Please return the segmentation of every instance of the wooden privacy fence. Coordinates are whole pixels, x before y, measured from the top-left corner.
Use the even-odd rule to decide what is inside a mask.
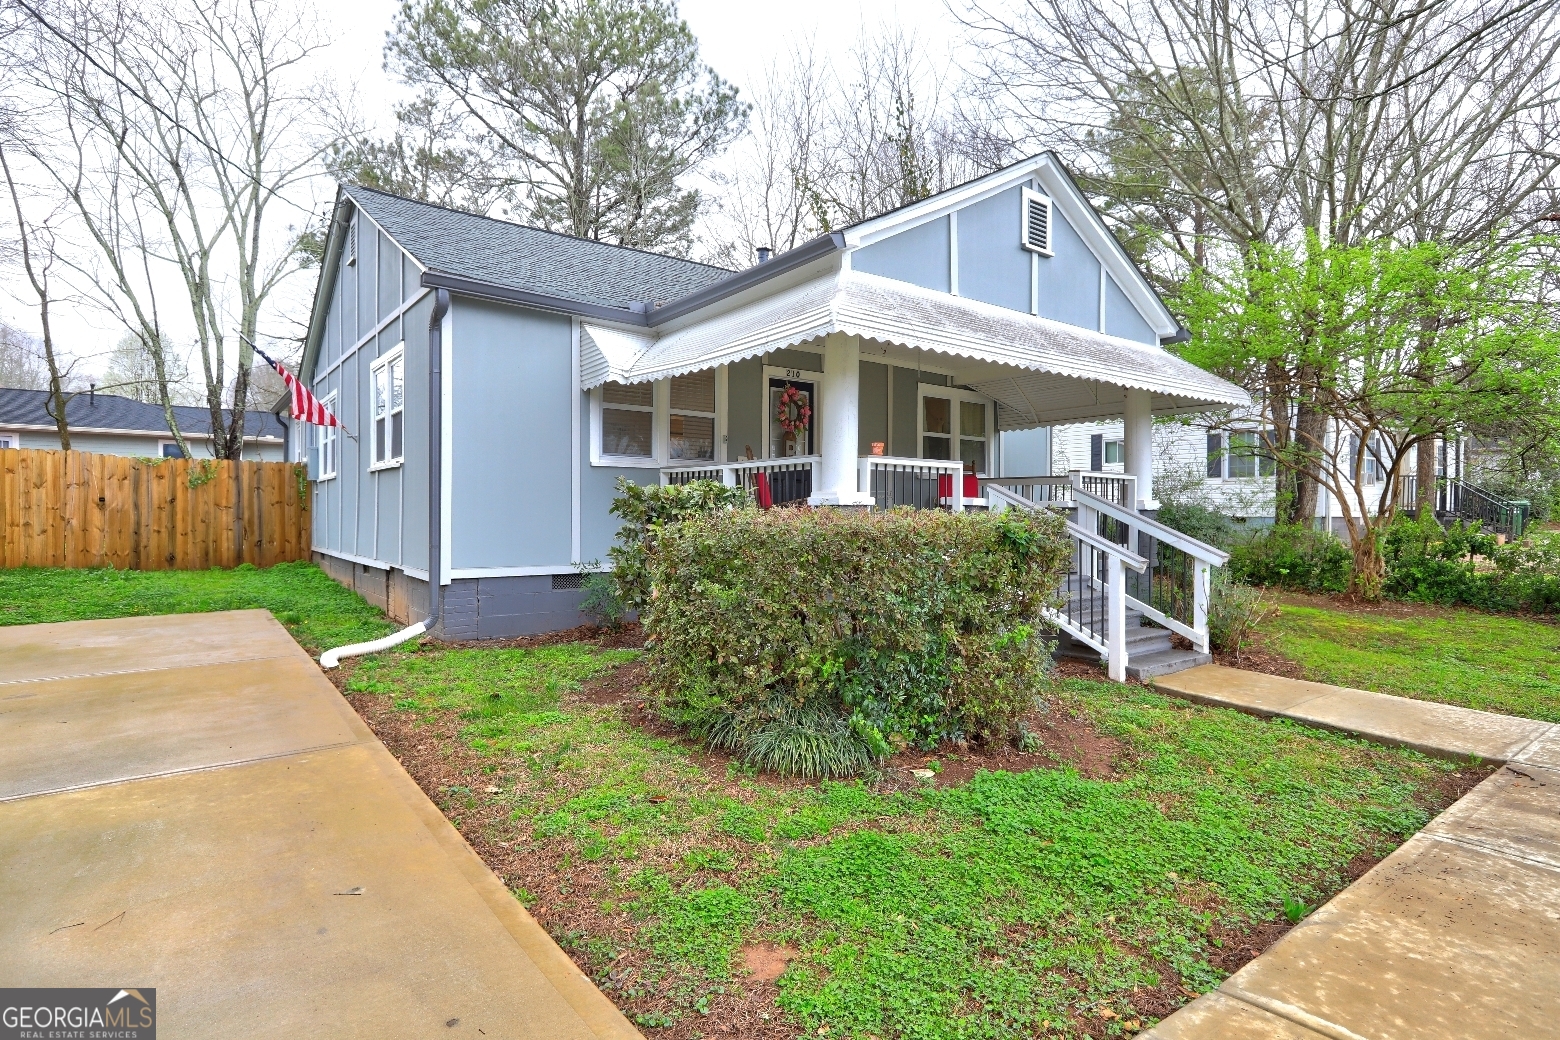
[[[260,566],[310,558],[308,485],[300,476],[302,467],[294,463],[171,459],[153,460],[73,451],[0,449],[0,566],[103,567],[150,570],[231,567],[247,562]]]

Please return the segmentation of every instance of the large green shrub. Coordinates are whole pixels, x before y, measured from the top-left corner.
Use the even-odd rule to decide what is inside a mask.
[[[1055,603],[1071,552],[1059,517],[1046,513],[946,513],[938,511],[740,510],[697,515],[663,528],[646,555],[651,592],[641,616],[647,635],[651,683],[668,718],[760,766],[803,775],[843,775],[906,745],[930,746],[945,737],[994,738],[1011,735],[1041,689],[1050,650],[1042,636],[1041,609]]]
[[[1205,504],[1189,501],[1171,500],[1164,501],[1156,515],[1157,520],[1173,529],[1212,546],[1227,549],[1236,542],[1236,525],[1228,516]]]
[[[1478,523],[1455,522],[1445,528],[1428,514],[1418,520],[1400,517],[1386,535],[1384,550],[1387,569],[1384,592],[1394,598],[1451,605],[1460,604],[1493,611],[1550,612],[1560,609],[1560,538],[1540,531],[1509,545],[1499,545],[1495,537],[1482,532]]]
[[[1332,534],[1301,525],[1275,525],[1232,547],[1227,568],[1234,579],[1245,584],[1283,588],[1311,592],[1342,592],[1347,588],[1352,559],[1349,548]]]
[[[617,533],[616,543],[609,551],[620,609],[638,610],[643,608],[651,589],[646,566],[647,552],[653,545],[664,527],[690,516],[752,506],[751,496],[745,489],[705,480],[693,481],[680,485],[638,484],[619,477],[616,487],[616,496],[610,511],[625,521]],[[598,595],[606,599],[604,589]]]

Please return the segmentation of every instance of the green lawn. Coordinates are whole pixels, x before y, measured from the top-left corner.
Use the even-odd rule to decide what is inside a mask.
[[[1385,611],[1287,603],[1259,628],[1269,646],[1301,665],[1308,679],[1560,723],[1560,627],[1545,621],[1487,614],[1460,608],[1430,608],[1405,616]]]
[[[560,937],[641,1026],[690,1029],[741,987],[741,949],[750,943],[782,943],[800,953],[779,981],[780,1002],[815,1037],[963,1037],[1076,1035],[1083,1020],[1111,1035],[1150,1016],[1149,990],[1209,989],[1223,976],[1211,963],[1220,934],[1280,917],[1286,898],[1313,904],[1339,888],[1351,858],[1381,855],[1424,825],[1438,804],[1432,782],[1457,766],[1289,724],[1186,704],[1134,687],[1071,679],[1057,689],[1055,711],[1079,714],[1125,748],[1113,778],[1092,780],[1069,768],[979,773],[963,785],[892,791],[862,783],[774,784],[733,769],[711,772],[680,746],[628,724],[619,704],[596,705],[568,695],[577,684],[635,655],[573,644],[536,649],[425,649],[364,659],[350,678],[349,690],[376,696],[422,726],[451,721],[482,764],[480,774],[443,788],[442,807],[462,828],[542,855],[546,888],[516,893],[544,919],[566,897],[575,926]]]
[[[304,647],[314,653],[343,644],[376,638],[396,627],[354,593],[340,586],[311,563],[284,563],[263,570],[247,564],[231,570],[185,571],[124,571],[109,569],[0,569],[0,625],[10,625],[145,615],[261,608],[270,609]]]

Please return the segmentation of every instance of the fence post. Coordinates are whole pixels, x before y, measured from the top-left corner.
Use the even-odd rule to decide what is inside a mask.
[[[1126,598],[1123,561],[1114,553],[1108,553],[1108,560],[1108,628],[1107,637],[1108,657],[1107,666],[1109,678],[1114,681],[1124,682],[1126,678],[1127,655],[1126,646]]]
[[[1194,595],[1192,621],[1192,626],[1197,635],[1196,649],[1202,653],[1210,653],[1210,635],[1208,625],[1208,613],[1211,594],[1211,565],[1201,560],[1197,560],[1194,573]]]

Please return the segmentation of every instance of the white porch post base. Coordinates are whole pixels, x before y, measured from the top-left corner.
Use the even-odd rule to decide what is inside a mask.
[[[824,343],[824,370],[819,403],[821,418],[819,433],[821,437],[819,476],[808,502],[811,506],[869,506],[874,502],[869,492],[858,489],[859,338],[835,332],[826,337]]]
[[[1124,415],[1124,471],[1136,477],[1136,502],[1131,505],[1137,510],[1156,509],[1160,506],[1153,495],[1152,396],[1149,391],[1127,388]]]

